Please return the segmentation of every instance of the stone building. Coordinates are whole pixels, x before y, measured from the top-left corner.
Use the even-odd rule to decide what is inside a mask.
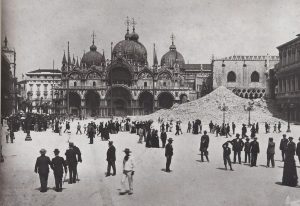
[[[238,56],[234,55],[229,57],[217,59],[213,59],[213,87],[214,89],[220,86],[224,86],[233,91],[237,95],[241,97],[246,98],[252,99],[259,98],[265,96],[267,88],[266,78],[267,78],[266,74],[268,73],[269,69],[274,68],[274,65],[278,63],[280,57],[267,55],[265,56]]]
[[[62,87],[57,89],[57,91],[62,102],[60,106],[62,112],[83,117],[92,116],[112,116],[139,115],[148,114],[160,108],[170,108],[175,103],[180,103],[196,99],[203,93],[208,92],[212,87],[212,83],[210,86],[212,71],[211,64],[186,64],[183,56],[177,49],[174,43],[174,37],[172,34],[172,42],[167,52],[162,57],[159,65],[154,46],[153,53],[154,58],[152,66],[149,66],[147,58],[148,53],[145,47],[139,40],[139,36],[135,31],[134,24],[130,34],[128,24],[124,40],[120,41],[112,47],[110,60],[106,59],[103,52],[102,54],[98,51],[94,41],[94,34],[90,51],[82,55],[81,61],[71,59],[68,48],[68,54],[63,56],[61,71],[62,71]]]
[[[280,108],[282,108],[286,113],[287,118],[290,114],[290,119],[294,121],[300,121],[300,34],[298,34],[296,38],[292,40],[277,47],[279,51],[280,62],[276,65],[275,70],[275,75],[278,83],[276,93],[276,102]]]
[[[61,71],[56,69],[38,69],[25,73],[25,80],[23,80],[18,83],[20,92],[23,100],[20,104],[20,109],[27,110],[31,107],[32,112],[37,112],[50,113],[53,105],[54,110],[54,103],[53,99],[57,98],[57,95],[51,93],[54,91],[52,88],[59,87],[61,83]]]

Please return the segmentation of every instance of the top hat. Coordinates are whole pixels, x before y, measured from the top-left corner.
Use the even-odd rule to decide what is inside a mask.
[[[60,150],[56,148],[53,152],[55,153],[53,154],[59,154],[60,151],[58,151]]]
[[[130,149],[128,148],[126,148],[122,151],[126,153],[131,153]]]
[[[73,142],[69,142],[69,146],[72,147],[74,146],[74,143]]]
[[[168,141],[171,142],[174,140],[172,138],[168,138]]]
[[[293,137],[289,137],[288,139],[293,139]]]
[[[40,154],[46,154],[47,151],[46,150],[42,148],[40,151]]]

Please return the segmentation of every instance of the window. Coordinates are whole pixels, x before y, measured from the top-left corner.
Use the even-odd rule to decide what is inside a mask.
[[[166,87],[166,82],[163,82],[163,86]]]
[[[96,86],[96,82],[94,80],[93,85],[94,86]]]
[[[259,75],[257,71],[254,71],[251,75],[251,82],[259,82]]]
[[[147,82],[144,82],[144,87],[147,87]]]
[[[232,71],[230,71],[227,76],[227,82],[236,82],[236,74]]]
[[[76,87],[77,86],[77,82],[74,82],[74,87]]]

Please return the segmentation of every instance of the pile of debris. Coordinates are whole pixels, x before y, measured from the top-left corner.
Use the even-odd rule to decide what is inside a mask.
[[[258,99],[252,100],[242,98],[236,95],[231,91],[224,86],[219,87],[209,94],[203,97],[193,101],[182,104],[178,104],[174,105],[171,109],[162,109],[152,114],[144,116],[137,117],[137,120],[150,120],[148,119],[157,120],[159,117],[165,120],[173,120],[175,121],[180,120],[184,122],[191,121],[196,119],[200,119],[204,124],[208,124],[211,120],[215,123],[221,124],[223,121],[223,112],[220,107],[226,106],[227,110],[225,113],[225,122],[228,123],[234,122],[237,123],[248,123],[248,111],[246,110],[249,105],[249,102],[253,101],[253,109],[250,113],[251,123],[257,122],[262,123],[267,122],[272,124],[280,122],[284,124],[283,120],[273,117],[271,113],[268,109],[266,102],[262,99]]]

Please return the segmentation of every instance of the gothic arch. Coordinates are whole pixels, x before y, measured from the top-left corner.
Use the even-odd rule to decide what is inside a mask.
[[[252,72],[251,77],[251,82],[259,82],[260,76],[259,78],[259,73],[257,71],[253,71],[255,72]]]
[[[236,76],[235,72],[231,71],[227,74],[227,82],[236,82]]]
[[[102,75],[101,76],[100,72],[93,70],[91,71],[90,71],[86,74],[85,78],[88,80],[89,79],[101,79]]]
[[[162,80],[163,78],[167,78],[168,80],[172,80],[172,75],[170,71],[166,70],[159,72],[158,75],[158,80]]]
[[[81,73],[77,71],[74,71],[72,72],[67,75],[68,79],[79,80],[81,79]]]
[[[157,97],[160,109],[161,108],[168,109],[172,107],[174,102],[175,98],[173,94],[169,92],[162,92],[160,93],[159,93]]]

